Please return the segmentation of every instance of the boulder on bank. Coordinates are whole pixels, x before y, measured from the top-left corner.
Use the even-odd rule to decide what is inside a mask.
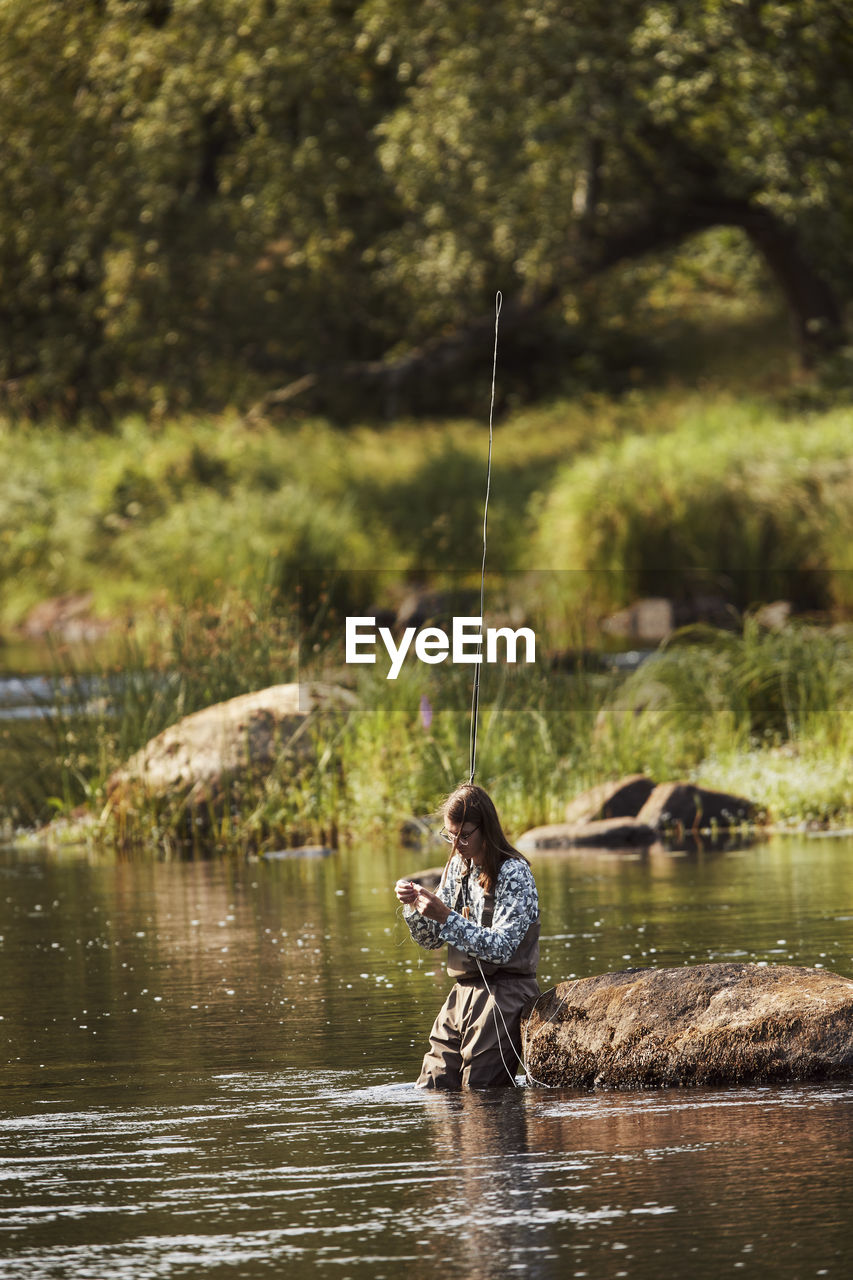
[[[579,848],[609,849],[614,851],[647,848],[657,841],[658,833],[654,828],[633,818],[617,818],[568,824],[551,824],[527,830],[516,842],[516,846],[522,853],[534,853]]]
[[[677,828],[694,831],[733,827],[756,822],[759,816],[758,808],[753,802],[743,797],[702,787],[686,782],[673,782],[656,786],[637,814],[637,820],[659,831]]]
[[[668,637],[675,628],[675,606],[671,600],[661,597],[653,597],[636,600],[625,609],[619,611],[602,620],[600,629],[605,633],[638,643],[657,644]]]
[[[599,784],[585,791],[568,803],[565,813],[565,823],[571,825],[615,818],[636,817],[655,788],[655,781],[642,774],[633,774],[618,780]]]
[[[624,1089],[853,1079],[853,980],[824,970],[790,966],[720,963],[659,970],[632,970],[562,983],[542,995],[521,1019],[526,1064],[533,1080],[551,1086]]]
[[[307,729],[310,714],[319,708],[347,707],[355,702],[352,694],[334,686],[291,683],[242,695],[193,713],[156,736],[109,777],[108,796],[114,810],[131,804],[139,793],[150,799],[184,799],[190,809],[217,804],[232,781],[265,774],[277,758],[288,754],[296,763],[310,757],[312,746]]]
[[[565,823],[540,826],[527,831],[516,841],[520,851],[532,853],[579,848],[621,851],[650,848],[665,832],[714,833],[756,823],[761,815],[757,806],[746,798],[684,782],[675,782],[657,785],[645,775],[635,774],[614,782],[598,784],[567,804]]]

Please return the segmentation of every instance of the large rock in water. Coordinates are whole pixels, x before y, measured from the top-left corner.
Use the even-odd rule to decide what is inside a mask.
[[[657,970],[633,970],[566,982],[544,993],[521,1021],[527,1067],[533,1080],[549,1086],[625,1089],[843,1079],[853,1079],[853,980],[824,970],[787,966],[723,963]]]
[[[679,827],[689,830],[711,830],[714,826],[725,829],[755,822],[758,816],[758,807],[747,798],[706,788],[687,782],[672,782],[655,786],[637,814],[638,821],[659,830]]]
[[[515,842],[519,851],[525,853],[536,853],[574,849],[605,849],[613,851],[633,851],[650,847],[658,840],[658,832],[652,827],[631,818],[611,818],[574,824],[553,824],[531,829],[523,833]]]
[[[318,708],[350,706],[354,701],[353,695],[337,687],[294,683],[274,686],[218,703],[188,716],[155,737],[110,776],[107,789],[113,809],[132,804],[137,792],[154,799],[183,798],[190,809],[217,805],[231,783],[264,775],[279,756],[290,755],[296,763],[308,757],[313,749],[307,729],[309,715]]]
[[[564,818],[565,824],[572,825],[593,821],[625,817],[635,817],[654,790],[656,783],[643,774],[633,774],[618,780],[598,784],[573,799],[566,807]]]

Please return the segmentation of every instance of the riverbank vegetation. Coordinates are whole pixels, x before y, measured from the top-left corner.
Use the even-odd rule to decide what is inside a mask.
[[[802,611],[853,608],[853,467],[850,460],[853,417],[848,409],[790,418],[756,402],[690,405],[677,425],[654,433],[629,432],[566,465],[556,477],[532,535],[539,558],[553,566],[573,565],[582,584],[593,574],[604,609],[647,595],[674,597],[719,591],[734,608],[744,610],[759,601],[793,599]]]
[[[468,771],[471,669],[406,666],[395,682],[372,670],[341,671],[358,699],[352,710],[315,712],[309,722],[311,750],[297,767],[286,753],[258,780],[236,779],[226,805],[188,815],[183,795],[116,812],[108,801],[108,778],[135,750],[179,716],[245,691],[329,670],[330,648],[317,665],[298,664],[294,632],[276,615],[229,604],[223,611],[193,610],[163,643],[153,664],[150,649],[91,682],[66,668],[64,694],[42,719],[6,722],[0,736],[0,802],[8,823],[35,825],[53,814],[73,818],[70,834],[125,852],[156,849],[182,853],[244,853],[302,843],[325,843],[417,833],[419,822]],[[600,780],[638,771],[660,780],[683,778],[750,795],[780,827],[849,825],[853,819],[853,786],[848,765],[853,747],[853,639],[802,623],[777,633],[748,618],[739,632],[679,633],[628,677],[593,662],[485,669],[476,776],[498,795],[512,831],[560,819],[568,799]]]
[[[359,708],[344,718],[315,719],[313,765],[295,775],[282,765],[191,834],[190,847],[234,850],[343,839],[424,813],[467,772],[470,668],[405,666],[396,683],[342,665],[343,613],[395,610],[413,588],[476,586],[488,431],[473,420],[348,428],[311,418],[282,428],[229,416],[149,423],[129,417],[110,433],[18,425],[0,430],[0,567],[4,584],[2,623],[11,642],[43,599],[90,592],[88,620],[105,628],[92,650],[55,643],[46,659],[60,693],[43,718],[4,721],[0,735],[0,805],[8,828],[87,808],[94,838],[138,847],[182,848],[188,832],[181,805],[157,805],[117,831],[109,819],[106,784],[111,772],[160,730],[192,711],[249,690],[315,675],[354,682]],[[513,829],[560,818],[565,802],[587,785],[634,769],[662,779],[684,776],[752,796],[779,823],[845,824],[853,820],[849,772],[853,711],[849,630],[853,410],[844,403],[801,407],[803,385],[789,378],[771,397],[751,370],[738,372],[730,352],[702,390],[676,381],[611,396],[589,393],[507,413],[497,425],[490,513],[487,612],[534,623],[539,644],[535,669],[486,669],[478,776],[499,792]],[[666,595],[687,617],[698,601],[711,599],[726,628],[687,629],[630,677],[606,661],[617,642],[601,633],[602,618],[642,594]],[[777,633],[751,617],[755,608],[779,596],[790,602],[794,620]]]
[[[0,720],[0,809],[8,828],[85,808],[100,839],[177,848],[188,835],[181,805],[139,811],[135,828],[110,826],[107,782],[113,770],[160,729],[215,700],[308,675],[348,681],[359,699],[350,715],[315,717],[313,765],[287,775],[283,766],[189,833],[191,848],[255,849],[300,839],[336,840],[421,813],[467,772],[468,688],[451,667],[407,668],[396,683],[343,668],[340,646],[344,614],[400,616],[408,596],[431,588],[468,601],[479,571],[495,292],[503,291],[489,528],[487,614],[537,628],[536,668],[487,673],[478,776],[498,791],[513,828],[560,817],[564,802],[585,785],[630,769],[747,791],[781,823],[853,821],[849,784],[853,507],[851,359],[851,20],[843,6],[696,4],[687,15],[662,2],[601,6],[369,3],[111,3],[61,7],[48,0],[9,0],[0,13],[0,126],[7,144],[0,205],[0,662],[7,673],[46,672],[44,715]],[[676,633],[632,676],[612,656],[638,640],[614,615],[647,596],[665,598]],[[760,607],[776,600],[774,626],[762,625]]]
[[[93,614],[117,619],[219,598],[226,587],[250,600],[271,597],[291,606],[294,592],[337,580],[346,607],[394,606],[409,584],[444,572],[467,573],[478,566],[488,432],[476,420],[343,430],[319,419],[287,429],[249,428],[236,417],[175,420],[154,431],[140,419],[127,419],[112,435],[0,427],[0,624],[8,634],[45,598],[91,591]],[[555,589],[576,618],[588,606],[602,615],[641,595],[718,595],[741,611],[781,596],[801,610],[845,611],[853,602],[850,530],[853,526],[853,473],[849,456],[853,411],[849,406],[795,413],[765,397],[669,388],[616,397],[586,396],[510,414],[497,428],[489,524],[489,561],[495,573],[553,572]]]
[[[508,413],[496,427],[490,518],[487,609],[533,621],[540,645],[534,670],[486,668],[478,776],[499,791],[513,829],[560,818],[565,801],[589,784],[634,769],[665,779],[682,776],[752,795],[778,823],[844,824],[853,820],[850,786],[851,695],[849,529],[853,527],[852,408],[793,404],[791,379],[773,396],[727,364],[724,379],[738,394],[710,381],[702,392],[678,382],[607,397],[593,393]],[[342,662],[343,613],[394,610],[417,585],[471,586],[476,582],[488,432],[473,420],[343,429],[320,419],[297,421],[285,430],[232,416],[149,423],[130,417],[109,434],[20,425],[0,431],[0,561],[5,635],[12,641],[34,606],[46,598],[91,592],[90,620],[106,627],[92,651],[55,644],[47,659],[61,695],[43,718],[3,723],[0,804],[8,826],[35,824],[85,805],[99,840],[179,848],[187,835],[181,806],[160,805],[117,833],[109,821],[105,787],[111,772],[155,734],[182,716],[230,696],[309,675],[355,680]],[[357,671],[358,710],[343,718],[316,719],[314,764],[297,775],[275,771],[192,837],[200,848],[247,849],[305,840],[337,840],[422,814],[466,772],[470,668],[406,666],[396,683]],[[663,594],[688,611],[700,596],[723,608],[726,630],[689,628],[629,677],[608,663],[602,617],[645,593]],[[752,610],[779,595],[791,602],[795,620],[777,634],[751,618]]]

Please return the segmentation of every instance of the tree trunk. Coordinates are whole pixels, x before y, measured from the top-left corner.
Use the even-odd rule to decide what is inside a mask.
[[[821,357],[837,349],[844,341],[843,322],[840,307],[833,290],[808,259],[796,231],[786,225],[770,210],[753,205],[748,201],[713,197],[709,200],[695,201],[679,209],[656,213],[624,234],[599,241],[594,271],[600,272],[622,261],[674,246],[691,235],[714,226],[736,226],[745,231],[781,287],[791,314],[794,334],[803,368],[810,368]]]
[[[794,331],[803,366],[810,369],[819,359],[837,349],[844,339],[841,311],[832,289],[805,257],[795,231],[786,226],[769,211],[751,209],[741,225],[764,258],[784,293],[792,316]]]
[[[390,420],[396,416],[404,387],[419,379],[434,381],[448,377],[476,352],[490,350],[489,343],[495,327],[495,313],[477,316],[468,324],[393,359],[350,363],[326,367],[322,370],[304,375],[283,387],[268,393],[247,411],[246,422],[251,423],[309,393],[317,400],[325,400],[324,384],[360,384],[374,389],[381,404],[384,416]],[[502,304],[500,330],[504,335],[520,329],[536,314],[543,310],[560,296],[556,285]]]

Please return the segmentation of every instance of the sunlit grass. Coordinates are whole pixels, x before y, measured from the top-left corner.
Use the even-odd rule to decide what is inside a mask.
[[[719,401],[688,412],[674,428],[650,435],[634,431],[563,467],[543,504],[528,562],[539,567],[579,570],[575,583],[609,609],[644,595],[683,597],[715,594],[741,608],[780,597],[794,600],[800,607],[849,608],[852,603],[853,464],[850,453],[853,411],[846,409],[788,420],[765,404]]]
[[[48,426],[0,428],[0,626],[7,630],[41,599],[91,590],[96,615],[121,616],[195,600],[216,601],[226,589],[251,597],[275,586],[286,593],[304,570],[362,570],[365,593],[400,594],[407,580],[447,570],[475,570],[479,557],[488,437],[486,419],[339,429],[323,421],[249,428],[235,417],[172,420],[155,429],[139,419],[124,420],[111,435]],[[489,563],[495,573],[541,566],[588,576],[572,602],[591,594],[599,611],[615,608],[634,595],[703,588],[745,605],[796,589],[803,599],[845,607],[852,600],[850,550],[853,498],[849,453],[853,416],[845,408],[791,417],[776,403],[681,387],[632,390],[616,397],[588,393],[515,412],[496,425],[489,524]]]
[[[830,738],[822,731],[815,738],[803,737],[780,746],[726,751],[708,756],[692,773],[693,780],[714,788],[751,796],[759,796],[771,822],[781,827],[848,826],[853,822],[853,785],[850,768],[853,749],[853,716],[848,715],[842,734]]]
[[[711,384],[639,386],[615,396],[586,392],[510,413],[496,425],[489,531],[487,610],[502,608],[503,575],[537,624],[540,663],[531,671],[489,673],[483,691],[476,777],[496,793],[511,830],[560,819],[569,798],[602,779],[640,770],[658,779],[692,777],[748,794],[782,823],[852,821],[848,775],[851,743],[850,640],[813,627],[770,633],[749,620],[741,633],[682,637],[628,680],[573,659],[601,644],[600,617],[640,594],[715,594],[741,608],[780,595],[842,615],[853,606],[851,410],[797,413],[749,385],[746,366],[737,397]],[[331,649],[338,628],[333,610],[395,606],[410,584],[458,573],[477,579],[489,430],[484,419],[337,427],[319,419],[248,428],[236,415],[152,424],[130,417],[108,434],[52,426],[0,428],[0,628],[8,631],[45,597],[91,590],[96,614],[124,622],[97,653],[55,650],[48,657],[68,694],[44,721],[5,722],[0,737],[0,808],[10,823],[32,825],[81,805],[100,822],[110,772],[165,726],[213,702],[297,677],[296,635],[302,629],[302,674],[342,665]],[[286,759],[191,830],[180,801],[144,808],[119,832],[106,816],[97,838],[120,845],[250,851],[296,841],[383,840],[410,817],[428,813],[468,772],[470,672],[416,667],[393,682],[347,673],[361,701],[349,715],[312,719],[313,763],[296,771]],[[548,566],[543,579],[522,576],[534,565]],[[94,672],[102,684],[94,693],[82,677]]]
[[[154,800],[142,795],[129,807],[114,809],[105,803],[109,774],[160,728],[205,705],[297,676],[293,635],[275,614],[263,616],[233,600],[225,610],[187,612],[162,639],[156,666],[125,664],[111,700],[104,672],[103,703],[83,709],[84,690],[43,722],[6,725],[6,749],[20,762],[18,776],[4,774],[2,805],[8,816],[31,823],[82,804],[95,822],[89,837],[118,849],[241,854],[290,844],[396,840],[408,822],[435,813],[443,795],[469,776],[471,671],[408,665],[395,682],[363,669],[353,681],[357,702],[350,710],[313,711],[308,727],[311,747],[307,760],[283,752],[264,773],[233,780],[224,803],[190,812],[182,795]],[[853,790],[848,772],[853,736],[853,641],[810,627],[775,634],[749,621],[741,635],[705,632],[669,645],[628,678],[582,665],[488,670],[483,685],[476,759],[476,779],[494,793],[511,832],[562,819],[567,801],[592,784],[638,771],[661,781],[693,779],[747,796],[775,822],[785,826],[853,823]],[[323,656],[309,673],[324,672]]]

